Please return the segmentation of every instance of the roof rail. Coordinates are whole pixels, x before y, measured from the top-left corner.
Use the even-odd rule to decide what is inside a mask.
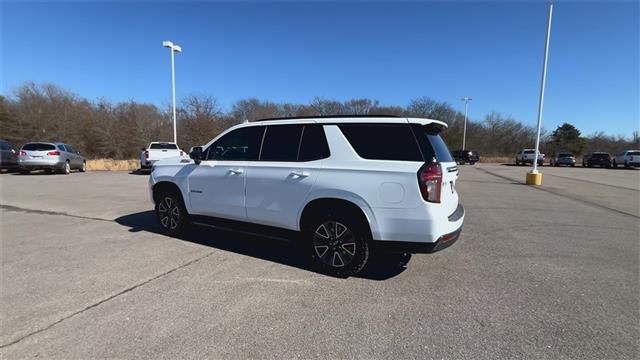
[[[347,115],[330,115],[308,116],[286,117],[265,118],[252,121],[257,122],[275,120],[289,120],[310,119],[314,119],[325,118],[323,119],[332,118],[383,118],[387,117],[396,118],[402,118],[405,116],[381,114],[377,115],[356,115],[351,114]]]

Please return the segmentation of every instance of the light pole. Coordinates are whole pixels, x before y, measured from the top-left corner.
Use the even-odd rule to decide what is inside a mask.
[[[529,185],[542,185],[542,174],[538,173],[537,166],[539,151],[539,147],[541,128],[542,116],[544,101],[544,93],[545,89],[547,68],[549,44],[550,42],[551,29],[553,9],[553,2],[550,0],[548,14],[546,38],[542,74],[541,85],[538,110],[537,125],[537,134],[535,148],[535,156],[532,169],[527,175],[526,182]]]
[[[173,133],[174,143],[178,144],[177,143],[177,137],[176,116],[176,106],[175,83],[175,68],[174,53],[178,53],[181,52],[181,47],[172,43],[171,41],[163,41],[163,46],[170,49],[171,55],[171,60],[172,82],[172,96],[173,118]]]
[[[462,150],[466,150],[466,133],[467,125],[468,109],[468,105],[469,101],[473,101],[471,97],[466,96],[461,99],[461,100],[465,102],[465,115],[464,119],[463,136]]]

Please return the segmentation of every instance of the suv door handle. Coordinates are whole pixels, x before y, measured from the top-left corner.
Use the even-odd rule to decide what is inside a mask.
[[[291,175],[298,177],[307,177],[311,175],[307,172],[305,172],[300,170],[296,170],[291,172]]]
[[[230,173],[234,175],[238,175],[243,174],[244,171],[241,169],[235,168],[231,168],[229,171]]]

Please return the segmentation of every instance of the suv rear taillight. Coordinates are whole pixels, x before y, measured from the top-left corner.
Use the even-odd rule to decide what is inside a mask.
[[[145,155],[145,159],[148,159],[149,157],[149,151],[147,150],[145,150],[144,155]]]
[[[424,200],[433,203],[440,203],[442,183],[442,170],[439,163],[429,163],[431,164],[426,164],[418,171],[418,180],[421,193]]]
[[[61,153],[60,152],[56,150],[57,151],[53,151],[47,152],[48,157],[49,156],[60,156]]]
[[[20,150],[18,154],[18,156],[27,156],[27,153],[24,151]]]

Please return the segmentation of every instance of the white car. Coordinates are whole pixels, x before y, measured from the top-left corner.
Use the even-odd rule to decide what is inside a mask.
[[[142,148],[140,156],[140,170],[150,170],[155,162],[163,159],[175,157],[185,157],[184,151],[180,149],[176,143],[170,142],[151,142],[147,148]]]
[[[520,165],[533,164],[534,158],[536,158],[535,149],[524,149],[516,154],[515,159],[515,164]],[[543,166],[544,162],[545,155],[539,152],[537,158],[537,162],[538,166]]]
[[[613,168],[617,168],[618,165],[622,165],[626,168],[631,167],[636,167],[640,166],[640,150],[627,150],[615,155],[613,161]]]
[[[464,209],[460,203],[455,186],[459,170],[439,132],[448,126],[442,121],[415,118],[358,116],[276,119],[240,124],[229,129],[202,147],[194,147],[189,155],[193,160],[186,163],[172,159],[157,162],[149,179],[149,189],[161,230],[170,235],[178,235],[187,223],[238,229],[244,231],[294,239],[303,243],[306,252],[324,272],[337,276],[349,276],[364,268],[373,246],[396,252],[411,253],[429,252],[445,248],[458,239],[464,220]]]

